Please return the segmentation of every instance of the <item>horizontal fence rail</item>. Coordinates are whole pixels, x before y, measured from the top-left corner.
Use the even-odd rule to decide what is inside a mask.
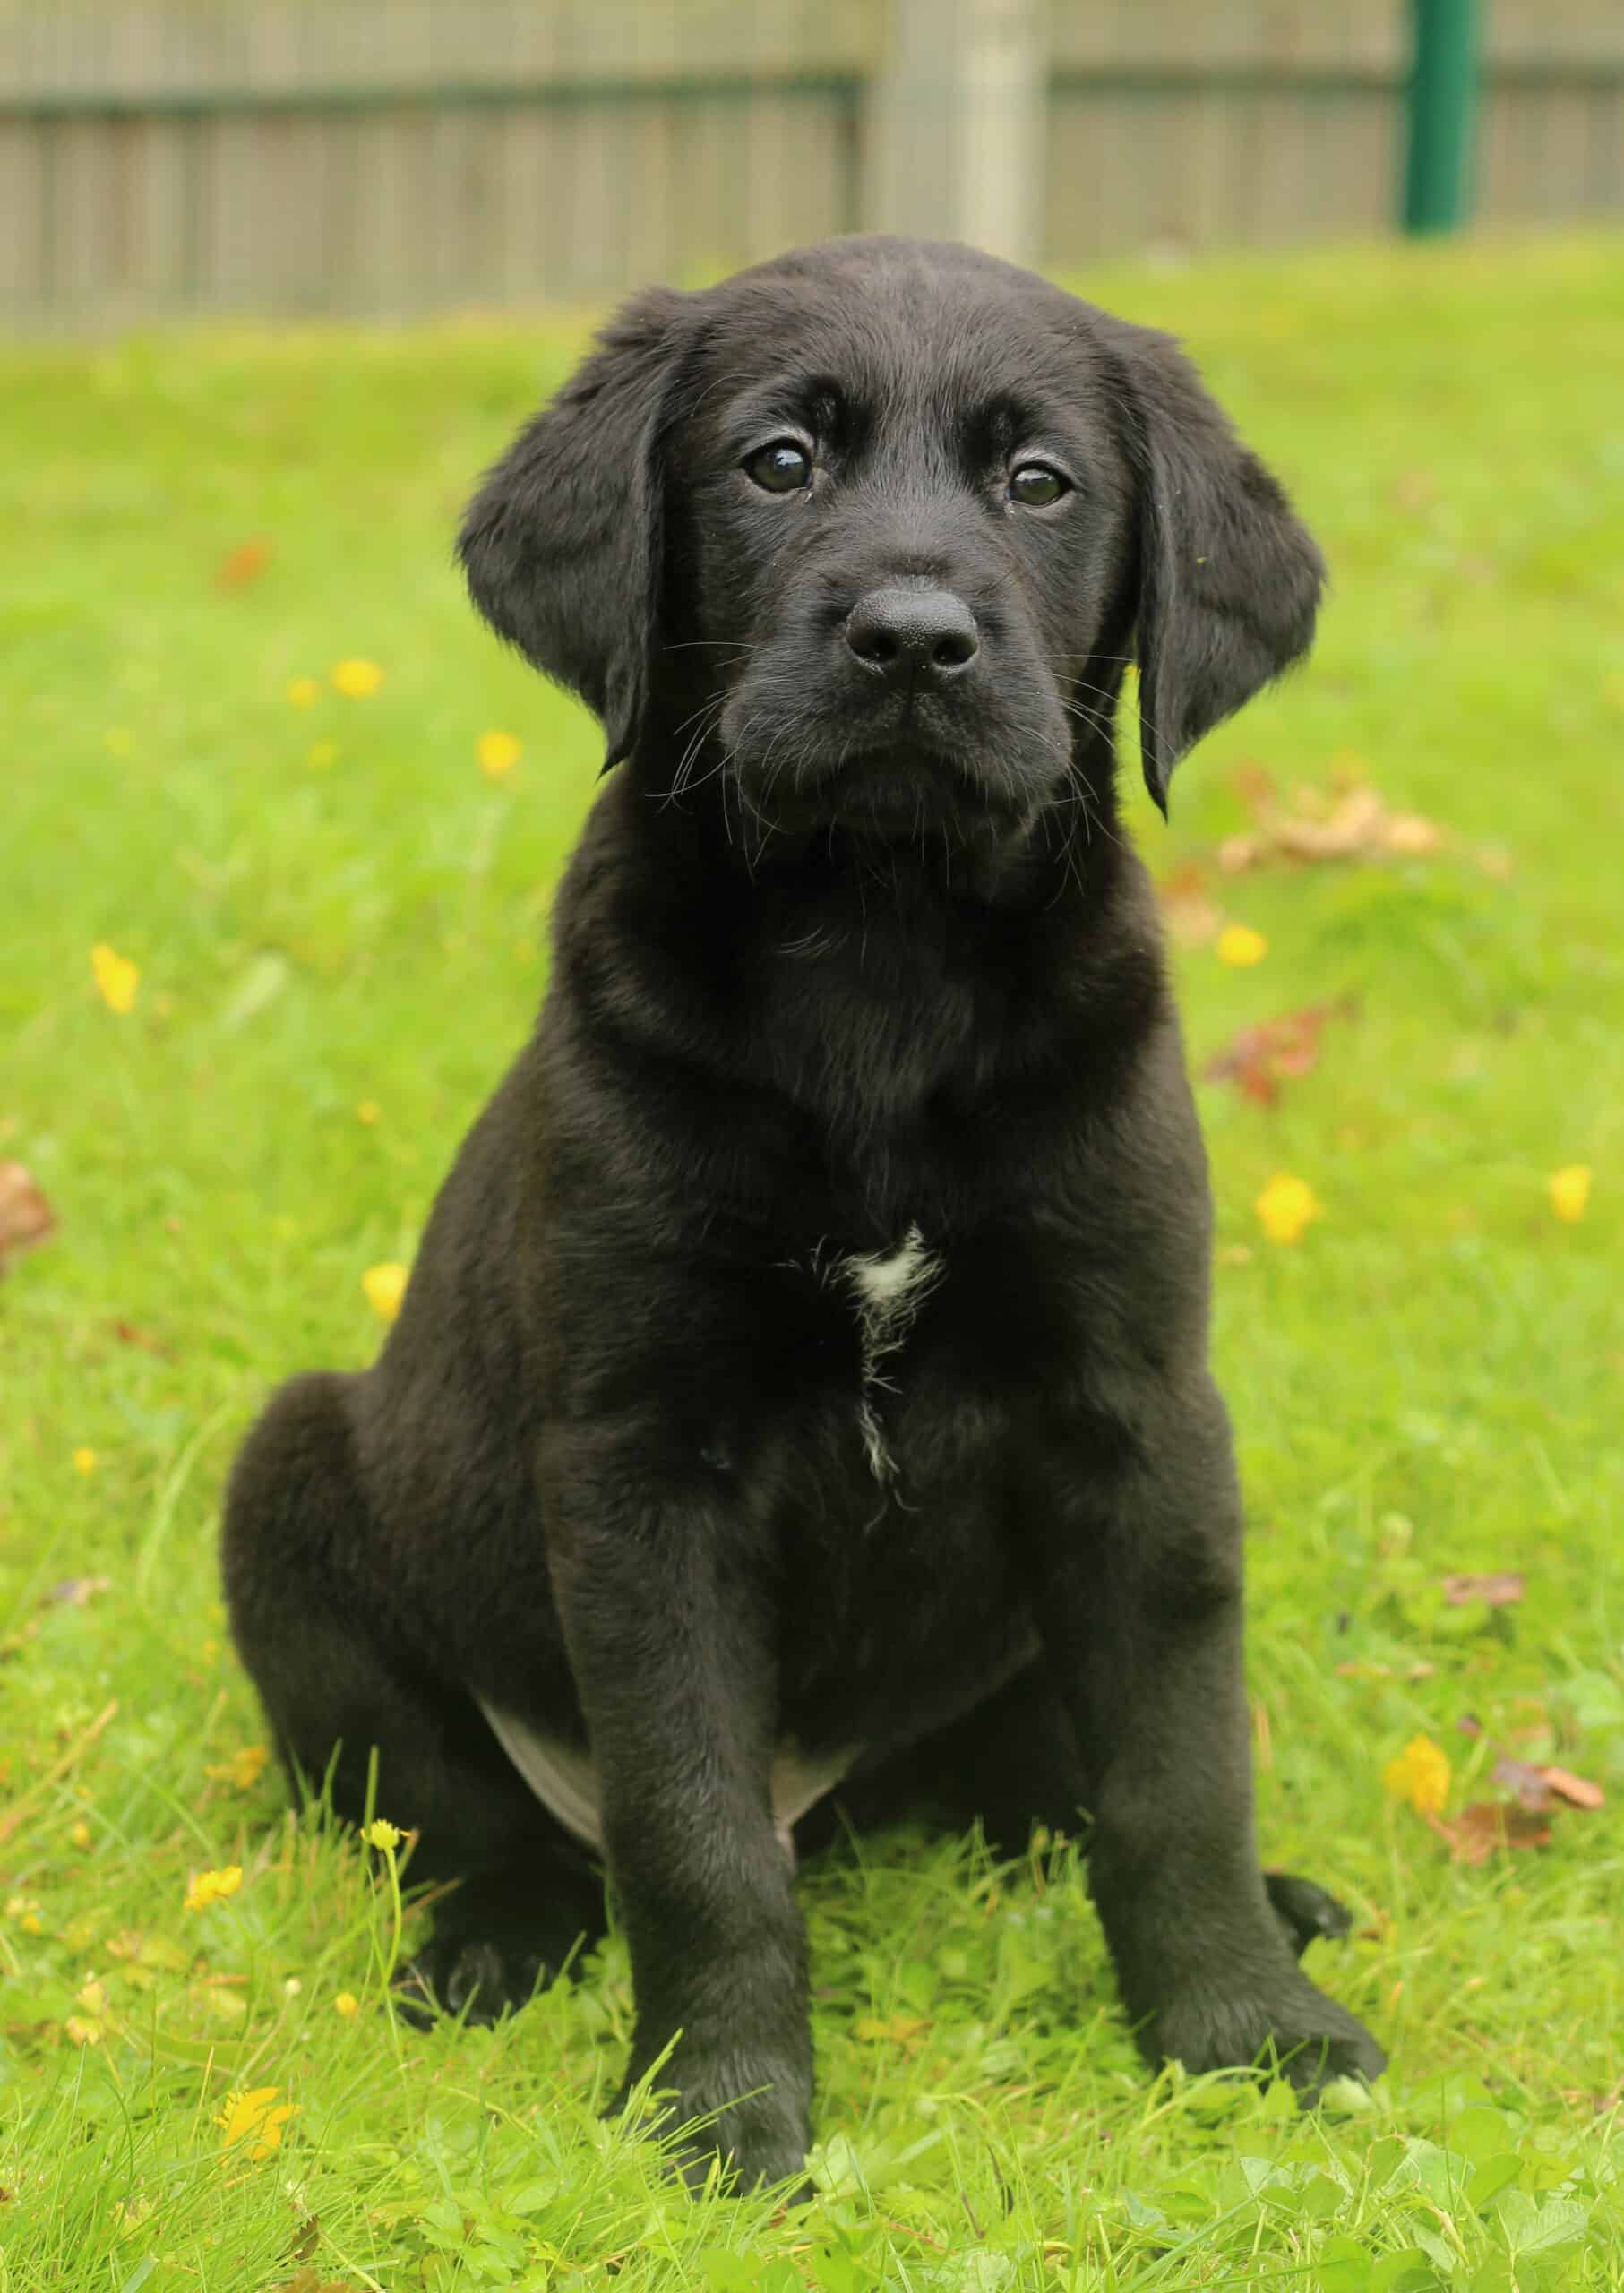
[[[1396,216],[1410,54],[1402,0],[0,0],[0,313],[21,324],[109,323],[178,312],[408,313],[434,308],[602,300],[645,279],[692,283],[798,241],[875,226],[965,235],[1064,270],[1132,248],[1266,244],[1388,230]],[[1483,0],[1483,62],[1474,168],[1477,217],[1491,224],[1624,214],[1624,6],[1620,0]]]

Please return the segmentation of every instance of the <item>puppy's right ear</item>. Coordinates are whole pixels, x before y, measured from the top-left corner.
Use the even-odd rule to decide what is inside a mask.
[[[600,334],[590,356],[487,474],[464,518],[457,546],[472,597],[484,617],[537,667],[580,694],[603,721],[607,743],[606,771],[634,749],[647,698],[649,660],[657,639],[662,556],[663,429],[668,384],[677,367],[685,296],[658,288],[634,298]]]

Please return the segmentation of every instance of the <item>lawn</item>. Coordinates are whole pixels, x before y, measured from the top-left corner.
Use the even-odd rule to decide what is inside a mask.
[[[303,1365],[363,1363],[381,1329],[363,1276],[409,1258],[439,1176],[528,1024],[545,980],[547,903],[597,769],[593,726],[477,628],[450,565],[449,536],[471,479],[585,339],[577,322],[194,333],[7,352],[0,370],[0,690],[7,726],[0,981],[0,1158],[25,1164],[59,1224],[0,1284],[0,2289],[527,2288],[1137,2289],[1276,2284],[1309,2292],[1624,2286],[1624,242],[1552,241],[1113,271],[1087,290],[1180,331],[1328,545],[1336,587],[1313,663],[1183,766],[1169,830],[1138,800],[1132,827],[1170,896],[1192,1061],[1279,1014],[1333,1006],[1302,1071],[1201,1084],[1218,1208],[1216,1356],[1236,1421],[1252,1522],[1250,1663],[1265,1858],[1328,1882],[1355,1909],[1355,1936],[1310,1963],[1392,2051],[1379,2089],[1302,2117],[1281,2090],[1142,2071],[1069,1851],[993,1869],[967,1842],[872,1839],[807,1868],[819,2067],[817,2200],[804,2210],[672,2190],[650,2146],[601,2121],[631,2029],[622,1945],[495,2031],[397,2028],[380,2002],[396,1938],[392,1859],[289,1811],[219,1605],[216,1511],[233,1444],[272,1383]],[[1256,829],[1269,783],[1293,823],[1302,786],[1378,827],[1356,856],[1224,871],[1219,847]],[[1502,1753],[1601,1785],[1608,1805],[1493,1824]],[[1254,1205],[1280,1173],[1310,1188],[1319,1215],[1272,1241]],[[1447,1576],[1517,1574],[1520,1599],[1448,1598]],[[193,1875],[236,1868],[236,1890],[186,1909]],[[376,690],[345,693],[332,669],[377,664]]]

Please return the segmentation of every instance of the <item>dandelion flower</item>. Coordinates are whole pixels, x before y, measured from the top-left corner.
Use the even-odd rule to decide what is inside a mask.
[[[1548,1182],[1548,1193],[1554,1214],[1565,1223],[1577,1223],[1585,1215],[1591,1189],[1593,1172],[1588,1165],[1576,1164],[1562,1167],[1553,1173]]]
[[[74,1448],[71,1456],[73,1469],[82,1475],[88,1476],[96,1473],[98,1463],[97,1452],[92,1447],[82,1446]]]
[[[358,2002],[355,1995],[346,1990],[339,1993],[334,1999],[334,2010],[341,2017],[348,2019],[355,2017],[358,2011]]]
[[[366,1099],[357,1104],[356,1110],[357,1119],[364,1125],[370,1127],[375,1125],[380,1118],[380,1109],[376,1103]]]
[[[1298,1241],[1309,1224],[1323,1215],[1322,1207],[1308,1182],[1288,1173],[1277,1172],[1271,1177],[1254,1203],[1255,1212],[1267,1237],[1276,1243],[1289,1244]]]
[[[121,956],[107,943],[99,943],[92,949],[90,961],[96,984],[109,1009],[120,1014],[128,1013],[134,1002],[140,978],[139,966],[133,961]]]
[[[313,707],[318,700],[321,688],[316,678],[307,675],[300,675],[290,680],[286,688],[286,697],[289,704],[297,708],[306,709]]]
[[[408,1270],[403,1264],[386,1262],[369,1267],[362,1277],[362,1288],[374,1312],[383,1320],[391,1321],[398,1316],[407,1284]]]
[[[365,658],[352,657],[341,660],[335,665],[331,673],[331,683],[336,690],[347,698],[358,699],[369,697],[376,691],[383,680],[384,672],[379,665]]]
[[[211,1779],[228,1782],[240,1791],[250,1790],[258,1780],[269,1761],[270,1754],[265,1745],[251,1745],[241,1748],[230,1755],[225,1762],[207,1766],[205,1772]]]
[[[491,780],[502,780],[511,771],[519,760],[521,751],[520,743],[515,736],[504,731],[492,730],[481,735],[477,744],[477,756],[481,769]]]
[[[81,1850],[87,1850],[93,1844],[93,1836],[90,1825],[82,1819],[75,1822],[70,1828],[69,1836],[72,1844]]]
[[[1450,1762],[1440,1748],[1422,1733],[1413,1738],[1401,1753],[1383,1768],[1383,1785],[1393,1797],[1405,1799],[1422,1815],[1439,1815],[1447,1802],[1451,1776]]]
[[[206,1870],[192,1874],[189,1881],[183,1908],[188,1911],[202,1911],[217,1901],[236,1894],[241,1885],[243,1875],[241,1867],[233,1865],[215,1870]]]
[[[1229,924],[1220,932],[1215,944],[1215,950],[1219,959],[1226,965],[1239,968],[1250,967],[1260,962],[1267,953],[1268,943],[1265,935],[1252,927],[1242,924]]]
[[[281,2145],[283,2127],[297,2111],[296,2106],[275,2102],[280,2088],[271,2086],[228,2094],[224,2108],[213,2122],[221,2128],[228,2147],[248,2141],[251,2159],[258,2162]]]
[[[366,1826],[364,1836],[368,1844],[380,1851],[391,1851],[400,1845],[404,1834],[397,1826],[384,1819],[377,1818]]]

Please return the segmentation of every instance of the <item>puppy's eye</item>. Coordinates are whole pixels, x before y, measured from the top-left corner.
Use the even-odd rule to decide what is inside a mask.
[[[757,485],[769,493],[781,494],[806,488],[811,483],[812,467],[811,454],[796,441],[786,439],[773,442],[752,453],[743,465],[746,473]]]
[[[1035,461],[1020,465],[1011,475],[1007,487],[1010,501],[1029,507],[1049,506],[1071,490],[1069,481],[1050,466]]]

